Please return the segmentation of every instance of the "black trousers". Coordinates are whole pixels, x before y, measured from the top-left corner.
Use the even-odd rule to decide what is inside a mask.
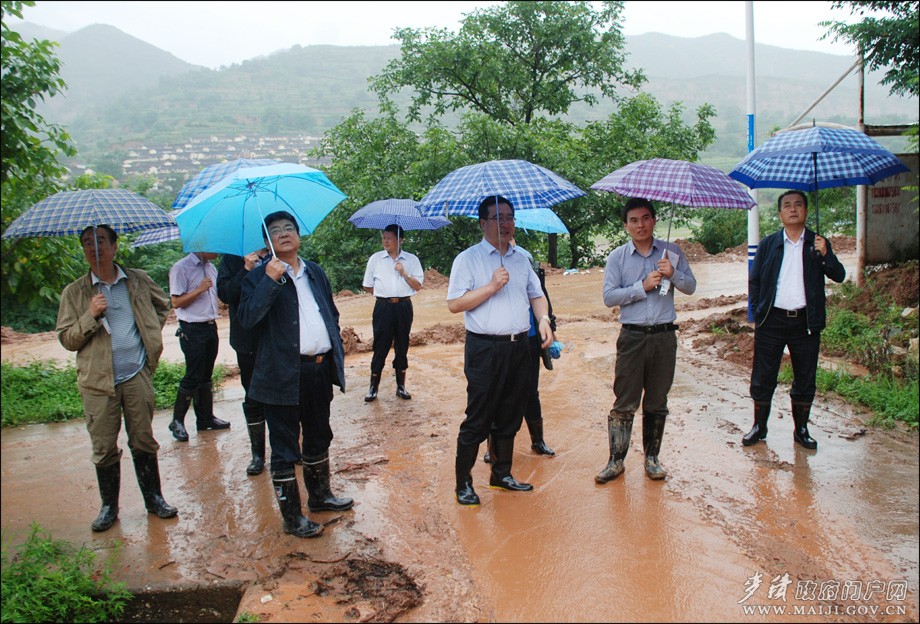
[[[330,422],[330,407],[333,396],[332,369],[334,365],[333,357],[326,357],[322,363],[300,361],[299,388],[299,405],[264,404],[271,448],[270,469],[273,473],[292,469],[295,463],[300,460],[302,455],[314,457],[327,453],[333,437]],[[299,443],[302,431],[302,447]]]
[[[539,380],[541,365],[542,340],[541,335],[537,334],[529,338],[529,358],[528,365],[530,369],[530,378],[527,405],[525,410],[524,419],[529,423],[542,423],[542,410],[539,395]]]
[[[513,438],[521,426],[530,391],[531,370],[528,361],[531,352],[528,340],[506,341],[492,341],[474,336],[468,332],[466,336],[464,370],[467,381],[467,400],[466,417],[459,427],[458,445],[477,445],[486,440],[490,434],[500,438]]]
[[[374,337],[371,373],[381,373],[384,367],[386,358],[392,345],[394,352],[393,369],[398,370],[406,370],[408,366],[407,356],[409,345],[410,332],[414,316],[411,299],[406,299],[395,303],[388,299],[377,298],[373,312],[372,323]]]
[[[218,353],[219,341],[216,323],[191,323],[180,321],[177,335],[180,339],[180,346],[185,358],[186,368],[185,374],[179,384],[179,392],[195,397],[199,386],[210,383]]]
[[[791,357],[794,378],[789,397],[794,401],[804,403],[812,403],[816,392],[816,376],[820,345],[820,332],[808,332],[806,315],[802,313],[793,318],[787,317],[784,312],[774,310],[770,312],[767,318],[755,331],[754,357],[751,376],[750,391],[751,398],[756,402],[771,402],[775,390],[784,350],[787,346]]]
[[[237,360],[240,371],[240,375],[241,383],[244,389],[244,404],[255,407],[262,405],[248,396],[248,392],[255,364],[255,353],[237,351]]]

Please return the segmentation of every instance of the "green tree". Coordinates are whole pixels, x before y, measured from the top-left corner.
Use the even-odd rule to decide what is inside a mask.
[[[438,117],[447,111],[464,109],[478,111],[495,120],[511,124],[530,123],[538,114],[565,115],[574,102],[597,103],[599,93],[615,101],[619,84],[636,89],[645,81],[640,71],[625,71],[625,39],[620,26],[623,2],[602,2],[600,10],[595,10],[592,2],[513,1],[473,12],[464,19],[459,33],[454,34],[444,29],[398,29],[393,37],[401,42],[401,56],[390,62],[381,74],[371,80],[372,89],[384,100],[408,86],[414,91],[408,118],[418,121],[423,107],[432,106],[432,116]]]
[[[840,21],[824,21],[820,25],[830,28],[822,38],[832,37],[832,41],[844,40],[856,46],[862,53],[867,67],[871,70],[887,68],[881,84],[889,85],[891,95],[904,95],[916,97],[920,94],[920,39],[920,4],[917,0],[903,1],[848,0],[831,2],[834,9],[849,9],[851,15],[859,15],[863,20],[849,25]]]

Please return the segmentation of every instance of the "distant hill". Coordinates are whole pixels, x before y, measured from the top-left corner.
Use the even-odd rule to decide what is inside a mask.
[[[376,115],[377,96],[369,92],[367,80],[400,54],[398,46],[297,46],[215,71],[198,67],[107,25],[94,25],[65,36],[47,29],[46,37],[59,40],[64,78],[69,87],[65,98],[53,98],[44,111],[49,120],[66,124],[85,157],[139,141],[151,144],[183,141],[193,137],[249,135],[264,136],[321,135],[357,107]],[[746,43],[723,33],[688,39],[654,33],[626,38],[630,66],[644,68],[649,81],[645,89],[666,105],[680,100],[689,114],[706,101],[715,107],[719,116],[713,121],[720,138],[710,152],[713,157],[740,157],[746,152]],[[850,57],[756,45],[757,128],[760,135],[792,121],[853,63]],[[888,97],[888,88],[879,86],[880,73],[867,75],[865,119],[869,123],[917,123],[917,100]],[[849,76],[806,118],[855,125],[859,114],[856,76]],[[568,118],[577,122],[605,117],[613,108],[609,102],[593,108],[573,107]],[[21,23],[19,31],[41,31],[41,27]]]

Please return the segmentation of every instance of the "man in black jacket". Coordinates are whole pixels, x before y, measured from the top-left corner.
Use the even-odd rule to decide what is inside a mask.
[[[342,511],[352,508],[353,499],[333,497],[330,487],[329,449],[333,436],[330,424],[330,409],[334,384],[345,390],[344,352],[339,325],[339,313],[334,303],[330,282],[321,266],[298,257],[300,238],[297,220],[287,211],[278,211],[265,216],[266,246],[270,237],[275,257],[250,271],[243,283],[238,317],[242,326],[253,330],[257,356],[248,395],[264,405],[271,449],[270,467],[274,489],[283,519],[283,530],[298,537],[316,537],[322,532],[322,526],[304,517],[294,466],[302,460],[308,495],[308,508],[312,511]],[[302,430],[303,445],[298,444]]]
[[[749,277],[749,297],[755,323],[755,342],[750,391],[754,404],[754,425],[741,441],[745,447],[766,439],[768,419],[784,349],[789,348],[794,378],[790,393],[795,442],[808,449],[817,449],[817,443],[810,435],[807,426],[816,389],[816,376],[820,344],[820,334],[826,324],[825,301],[825,276],[839,283],[845,279],[845,269],[833,252],[828,241],[805,227],[807,212],[807,199],[801,191],[787,191],[778,198],[779,216],[784,228],[760,241]]]

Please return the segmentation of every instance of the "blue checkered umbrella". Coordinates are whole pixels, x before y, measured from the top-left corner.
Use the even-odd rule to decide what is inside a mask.
[[[72,235],[79,235],[86,227],[106,224],[121,235],[147,229],[163,227],[175,224],[174,219],[156,204],[133,192],[121,189],[89,189],[87,190],[65,191],[54,194],[37,203],[14,220],[3,234],[3,238],[49,237]]]
[[[479,204],[488,197],[503,196],[512,202],[515,212],[537,208],[547,208],[564,201],[584,196],[585,192],[552,171],[524,160],[493,160],[456,169],[443,178],[419,201],[419,209],[423,215],[466,215],[477,214]]]
[[[171,241],[180,239],[180,233],[177,225],[173,224],[166,227],[146,230],[140,233],[135,240],[131,243],[132,247],[139,247]],[[170,216],[175,217],[180,211],[174,210],[168,213]]]
[[[728,175],[752,188],[781,188],[815,192],[819,189],[843,186],[872,185],[883,179],[909,170],[895,155],[861,132],[850,128],[834,128],[814,125],[803,129],[781,131],[746,156]],[[816,196],[814,202],[817,225],[818,208]]]
[[[236,160],[208,165],[186,183],[180,190],[171,207],[175,210],[182,209],[197,195],[228,175],[242,168],[280,164],[274,159],[237,159]]]
[[[451,224],[448,218],[441,216],[423,216],[418,208],[418,202],[410,199],[386,199],[371,202],[354,213],[348,220],[358,228],[371,229],[383,229],[388,226],[395,224],[406,230],[434,230]]]

